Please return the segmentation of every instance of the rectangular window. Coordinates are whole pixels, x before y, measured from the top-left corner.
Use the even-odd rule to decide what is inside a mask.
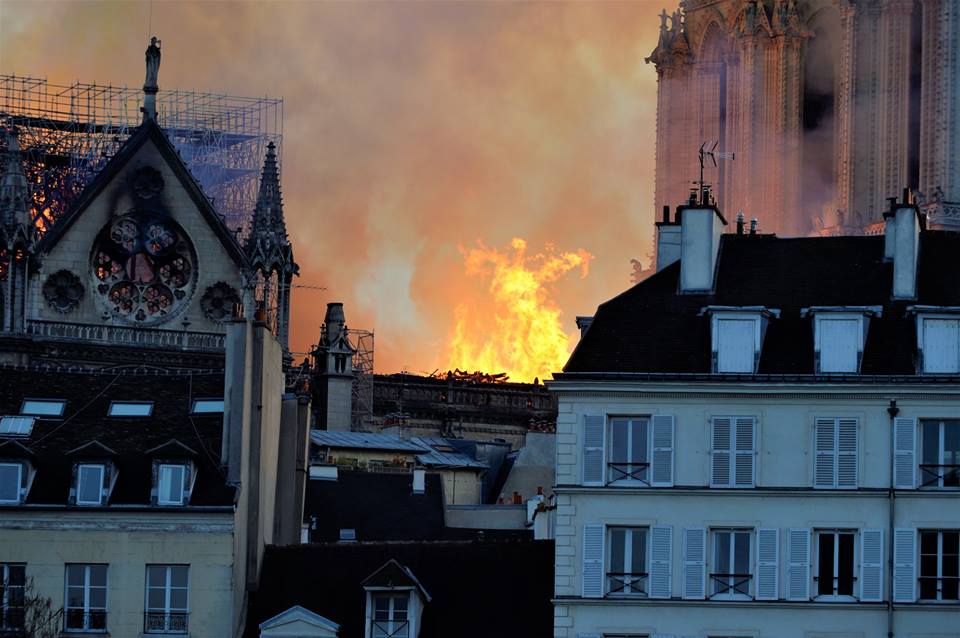
[[[718,319],[716,323],[718,332],[717,339],[717,349],[716,372],[727,373],[753,373],[755,369],[756,339],[757,321],[750,319]]]
[[[923,337],[923,372],[928,373],[955,374],[960,372],[960,319],[922,319]]]
[[[614,417],[610,419],[607,482],[638,482],[649,484],[649,475],[651,440],[650,422],[648,418],[630,418]]]
[[[712,441],[711,460],[711,487],[753,487],[755,479],[755,428],[756,420],[752,417],[712,417],[711,422],[711,437]]]
[[[158,503],[162,505],[183,505],[184,499],[185,466],[178,464],[160,464],[159,472]]]
[[[750,563],[751,551],[751,530],[711,530],[713,542],[713,559],[710,577],[710,598],[741,598],[750,596],[752,576]]]
[[[21,477],[23,466],[19,463],[0,463],[0,503],[7,504],[20,504]]]
[[[408,608],[409,595],[373,594],[372,638],[409,638],[409,631]]]
[[[65,630],[81,632],[105,632],[107,613],[107,565],[69,564],[66,567],[66,583]]]
[[[77,466],[77,476],[76,503],[80,505],[100,505],[102,502],[102,493],[104,482],[104,466],[96,464],[82,464]]]
[[[65,408],[66,401],[62,400],[44,399],[25,399],[22,404],[20,414],[27,416],[62,417]]]
[[[108,416],[115,417],[147,417],[152,415],[153,402],[128,402],[112,401],[109,407]]]
[[[192,411],[193,414],[205,414],[224,413],[224,399],[198,399],[193,402]]]
[[[189,565],[148,565],[146,575],[146,606],[144,628],[144,633],[188,633],[188,579]]]
[[[854,418],[816,418],[815,423],[815,451],[814,488],[856,488],[858,483],[858,420]]]
[[[816,533],[817,549],[817,572],[815,576],[817,592],[817,596],[825,597],[854,596],[854,579],[855,533],[851,531],[820,531]]]
[[[606,593],[611,596],[624,595],[647,595],[647,573],[648,529],[633,527],[611,527],[608,531],[608,542],[609,550],[607,560],[606,585]]]
[[[31,434],[35,421],[35,417],[23,416],[4,416],[0,418],[0,436],[11,437],[27,437]]]
[[[0,595],[0,632],[23,630],[25,620],[25,564],[0,564],[0,584],[2,588]]]
[[[862,319],[848,319],[824,318],[817,316],[815,320],[817,347],[817,351],[819,355],[819,373],[857,373],[859,368],[859,357],[861,345],[861,325]]]
[[[921,450],[920,479],[922,487],[935,488],[960,488],[960,420],[923,420],[921,424]]]
[[[919,530],[920,548],[919,595],[920,600],[953,601],[960,601],[960,530]]]

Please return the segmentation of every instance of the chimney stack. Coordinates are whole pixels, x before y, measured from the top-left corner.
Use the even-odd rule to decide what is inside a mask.
[[[670,221],[670,211],[669,206],[664,206],[663,213],[663,220],[656,223],[656,271],[659,272],[680,259],[681,228],[679,221]]]
[[[891,202],[893,236],[885,240],[885,255],[888,244],[892,244],[892,256],[894,264],[893,285],[893,299],[915,299],[917,286],[917,270],[919,247],[919,237],[922,226],[921,216],[918,207],[913,203],[908,189],[904,189],[903,203]],[[888,233],[891,226],[891,217],[886,216]]]
[[[681,206],[677,212],[680,223],[680,251],[681,256],[680,293],[705,293],[713,290],[721,236],[726,222],[717,208],[710,204],[703,203],[693,206]]]
[[[576,324],[580,332],[580,339],[582,340],[584,336],[585,336],[591,325],[594,317],[592,316],[576,316]]]
[[[736,235],[742,235],[744,231],[745,218],[742,211],[738,213],[736,219]]]

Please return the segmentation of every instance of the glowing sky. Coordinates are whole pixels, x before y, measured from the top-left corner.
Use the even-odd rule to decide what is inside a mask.
[[[516,236],[538,251],[549,241],[562,251],[584,250],[593,256],[588,277],[570,276],[553,283],[550,292],[561,313],[564,330],[575,334],[574,318],[629,286],[630,259],[647,257],[653,235],[653,175],[656,75],[642,60],[656,45],[658,11],[674,2],[369,2],[154,2],[151,19],[148,2],[0,2],[0,72],[45,77],[56,84],[80,81],[138,86],[143,80],[143,56],[149,28],[164,41],[159,87],[284,97],[283,187],[288,225],[304,283],[327,286],[328,292],[298,289],[293,297],[292,348],[302,352],[317,340],[326,302],[343,300],[349,326],[375,330],[377,371],[446,369],[455,308],[468,301],[478,312],[493,311],[487,281],[465,274],[464,253],[474,246],[508,247]]]

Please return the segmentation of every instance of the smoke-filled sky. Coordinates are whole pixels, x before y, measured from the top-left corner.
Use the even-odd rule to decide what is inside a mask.
[[[589,275],[577,270],[546,284],[547,305],[560,311],[562,330],[574,336],[576,314],[592,314],[597,304],[629,286],[630,258],[647,258],[652,241],[656,74],[642,59],[655,47],[661,0],[622,2],[152,2],[124,2],[26,2],[0,0],[0,72],[45,77],[56,84],[78,81],[140,86],[144,73],[144,52],[150,30],[164,41],[159,87],[284,97],[283,186],[288,227],[301,270],[300,283],[327,286],[327,291],[297,289],[293,296],[292,349],[303,352],[317,340],[327,301],[343,301],[349,327],[375,330],[377,371],[429,371],[472,363],[449,360],[456,312],[472,311],[478,339],[498,339],[492,318],[502,312],[484,274],[466,273],[465,257],[475,248],[510,250],[513,238],[525,239],[531,255],[552,243],[556,251],[589,253]]]

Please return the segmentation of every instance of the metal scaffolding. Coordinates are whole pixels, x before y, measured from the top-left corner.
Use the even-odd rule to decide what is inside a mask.
[[[374,392],[374,335],[372,331],[348,329],[347,335],[354,352],[352,364],[353,368],[351,425],[351,431],[369,431],[373,422]]]
[[[15,126],[25,161],[24,168],[33,190],[35,222],[42,231],[50,229],[141,122],[142,89],[81,83],[55,85],[43,79],[0,74],[0,126]],[[277,146],[278,162],[282,156],[282,99],[245,97],[174,89],[158,93],[158,122],[198,182],[231,229],[242,233],[256,202],[260,171],[269,141]]]

